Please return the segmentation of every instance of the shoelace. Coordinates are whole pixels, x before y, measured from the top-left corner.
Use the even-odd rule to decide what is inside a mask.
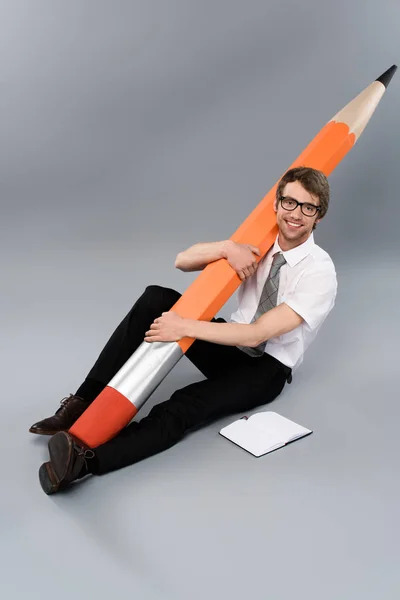
[[[82,456],[86,461],[87,457],[89,459],[94,457],[95,455],[94,451],[92,449],[88,449],[81,447],[74,443],[74,448],[77,452],[78,457],[79,456]]]
[[[94,458],[95,454],[93,450],[83,448],[74,443],[73,445],[78,457],[82,457],[86,468],[88,471],[88,468],[87,459],[91,459]]]
[[[60,402],[61,406],[65,406],[69,403],[71,399],[76,398],[83,399],[78,396],[76,396],[71,393],[70,394],[70,395],[66,397],[63,398]]]

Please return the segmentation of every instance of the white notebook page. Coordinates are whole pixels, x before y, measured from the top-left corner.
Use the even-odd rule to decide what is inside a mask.
[[[220,433],[235,443],[257,456],[261,455],[283,446],[288,442],[311,432],[311,430],[307,429],[272,411],[268,411],[254,414],[248,419],[240,419],[221,429]]]
[[[310,430],[292,421],[273,411],[269,411],[265,412],[256,413],[247,420],[247,424],[251,425],[251,429],[260,429],[273,437],[277,435],[282,442],[286,442],[300,435],[303,435],[311,431]]]
[[[267,432],[259,428],[255,428],[248,425],[246,420],[240,420],[233,423],[226,428],[221,429],[221,434],[226,435],[230,440],[249,451],[258,456],[266,452],[266,451],[283,445],[282,438],[277,433],[271,432]]]

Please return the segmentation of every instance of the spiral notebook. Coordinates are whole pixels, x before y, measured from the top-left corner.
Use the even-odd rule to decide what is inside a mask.
[[[258,457],[273,451],[312,433],[312,430],[306,428],[272,411],[265,411],[256,413],[250,417],[243,417],[218,431],[221,435],[255,456]]]

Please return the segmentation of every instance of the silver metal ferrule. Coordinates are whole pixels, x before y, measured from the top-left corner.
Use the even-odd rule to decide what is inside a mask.
[[[109,382],[108,386],[114,388],[132,402],[138,410],[145,402],[183,355],[183,351],[177,342],[143,342]]]

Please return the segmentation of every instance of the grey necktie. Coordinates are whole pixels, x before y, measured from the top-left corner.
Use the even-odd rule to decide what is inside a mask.
[[[252,323],[257,320],[260,316],[276,306],[277,302],[278,289],[279,285],[280,269],[286,262],[285,258],[281,252],[277,252],[274,256],[271,268],[263,289],[261,295],[258,307],[255,314],[250,322]],[[263,342],[256,347],[236,346],[241,350],[252,356],[261,356],[263,353],[265,348],[266,342]]]

